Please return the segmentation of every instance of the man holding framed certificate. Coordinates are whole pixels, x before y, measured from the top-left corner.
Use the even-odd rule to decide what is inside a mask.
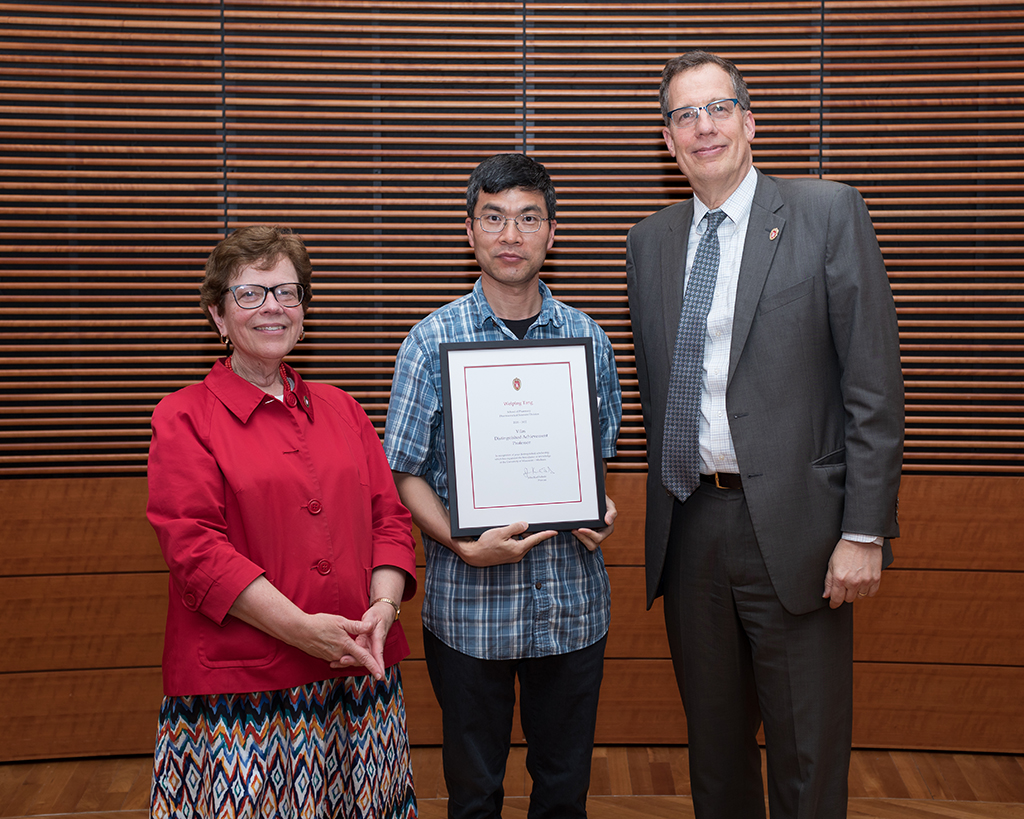
[[[521,154],[500,154],[482,162],[471,175],[467,191],[467,235],[482,273],[472,292],[437,310],[412,329],[397,357],[385,433],[385,447],[401,497],[422,532],[427,564],[422,614],[427,665],[443,717],[443,758],[450,817],[500,816],[518,678],[522,727],[528,743],[527,768],[533,780],[530,817],[585,817],[597,707],[610,609],[609,581],[599,545],[611,533],[617,510],[603,494],[603,460],[614,456],[621,417],[621,397],[612,348],[603,330],[585,314],[554,299],[539,274],[555,233],[555,190],[544,166]]]

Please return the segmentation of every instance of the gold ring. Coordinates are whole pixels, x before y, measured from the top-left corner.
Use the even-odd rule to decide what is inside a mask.
[[[867,593],[863,592],[859,592],[858,595],[860,597],[866,597],[867,595]]]

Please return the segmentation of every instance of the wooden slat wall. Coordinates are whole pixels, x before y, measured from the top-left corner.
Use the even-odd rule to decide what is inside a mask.
[[[728,55],[742,64],[758,108],[757,161],[766,172],[787,175],[817,174],[818,142],[817,94],[821,13],[820,3],[582,3],[568,5],[550,0],[526,0],[526,21],[530,34],[525,99],[529,151],[548,166],[558,187],[561,208],[558,235],[543,274],[557,296],[597,317],[614,343],[623,391],[623,428],[615,470],[645,470],[644,440],[624,281],[625,234],[633,224],[655,211],[692,194],[664,146],[658,96],[661,69],[667,59],[691,47],[702,47]]]
[[[1024,43],[1021,5],[1009,3],[926,3],[924,2],[826,2],[823,20],[822,120],[822,175],[857,186],[868,202],[881,242],[898,307],[907,397],[906,472],[1021,474],[1024,458],[1024,211],[1022,138]]]
[[[468,291],[478,274],[466,245],[464,191],[466,178],[480,159],[493,153],[522,150],[519,56],[523,46],[520,2],[436,3],[228,2],[224,16],[227,218],[231,226],[260,221],[284,221],[299,230],[309,243],[314,261],[314,307],[296,363],[311,377],[338,383],[359,399],[379,429],[383,430],[393,359],[408,328],[426,313]]]
[[[675,744],[686,739],[658,611],[643,611],[642,552],[644,445],[624,288],[624,236],[633,222],[690,192],[661,143],[656,84],[665,59],[695,45],[717,50],[745,68],[757,117],[756,162],[770,174],[824,176],[857,185],[872,209],[897,299],[908,397],[908,441],[896,568],[886,575],[885,596],[859,606],[856,740],[859,745],[1021,752],[1024,729],[1016,695],[1024,683],[1014,594],[1024,577],[1018,534],[1024,529],[1024,303],[1023,8],[1016,2],[739,2],[364,2],[360,0],[155,0],[142,6],[118,0],[88,5],[0,1],[0,291],[9,309],[0,323],[0,691],[0,759],[149,751],[158,695],[164,568],[143,515],[148,416],[162,395],[201,378],[221,348],[196,307],[202,261],[227,230],[254,221],[283,221],[306,236],[314,261],[314,311],[294,362],[309,376],[350,390],[382,429],[395,350],[414,321],[470,288],[476,273],[462,230],[464,181],[475,163],[493,152],[525,150],[548,165],[560,193],[558,238],[544,273],[558,296],[596,316],[614,341],[624,392],[624,430],[609,486],[622,514],[607,556],[614,586],[614,617],[598,741]],[[438,743],[437,710],[418,654],[405,664],[413,742]],[[415,603],[406,617],[416,643]]]
[[[889,2],[560,3],[547,0],[447,3],[257,0],[158,2],[143,7],[117,2],[75,7],[48,2],[0,3],[5,25],[0,52],[0,245],[5,257],[4,293],[13,309],[0,334],[0,476],[142,474],[150,411],[160,396],[200,378],[220,349],[196,306],[196,286],[205,254],[226,231],[253,221],[287,222],[307,237],[315,263],[315,298],[307,335],[293,359],[308,375],[346,387],[382,428],[394,351],[415,320],[467,290],[477,274],[462,229],[464,180],[477,161],[493,152],[526,150],[549,166],[560,192],[559,234],[545,273],[557,295],[596,316],[616,343],[627,411],[615,470],[644,470],[644,449],[624,292],[623,241],[632,223],[690,192],[662,145],[655,89],[664,59],[695,44],[717,50],[743,65],[755,100],[757,163],[771,174],[824,176],[858,185],[872,208],[898,300],[908,391],[908,472],[1020,475],[1024,467],[1023,194],[1021,140],[1024,13],[1017,3]]]
[[[173,320],[177,301],[192,320],[196,301],[196,275],[212,245],[223,236],[220,23],[219,3],[208,0],[188,0],[182,3],[112,4],[2,3],[0,9],[4,22],[0,55],[0,250],[3,260],[2,289],[8,307],[0,338],[0,475],[103,475],[125,470],[143,473],[149,432],[146,414],[169,389],[160,369],[187,363],[178,355],[162,360],[160,340],[170,335],[192,345],[191,355],[210,353]]]

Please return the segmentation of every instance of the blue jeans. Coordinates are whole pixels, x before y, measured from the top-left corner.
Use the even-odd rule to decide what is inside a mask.
[[[494,819],[501,816],[504,792],[502,786],[510,745],[517,676],[519,681],[521,722],[528,746],[526,765],[533,782],[528,819],[568,819],[586,816],[586,799],[589,786],[595,728],[606,637],[586,648],[566,654],[515,660],[480,660],[454,650],[424,628],[425,658],[434,691],[443,713],[443,765],[448,794],[449,819]]]

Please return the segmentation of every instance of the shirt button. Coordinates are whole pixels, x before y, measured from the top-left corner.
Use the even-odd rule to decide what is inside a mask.
[[[189,609],[194,611],[197,607],[196,603],[196,599],[194,595],[189,593],[183,596],[183,601],[184,605]]]
[[[327,576],[331,571],[332,567],[330,562],[325,559],[321,559],[316,565],[316,569],[320,575]]]
[[[538,591],[539,590],[541,589],[543,584],[539,581],[535,583],[535,587]]]
[[[307,507],[309,513],[314,515],[319,514],[322,510],[322,505],[320,501],[316,499],[312,499],[308,502]]]
[[[297,399],[293,392],[288,392],[285,397],[285,403],[290,407],[294,408],[297,404]]]

